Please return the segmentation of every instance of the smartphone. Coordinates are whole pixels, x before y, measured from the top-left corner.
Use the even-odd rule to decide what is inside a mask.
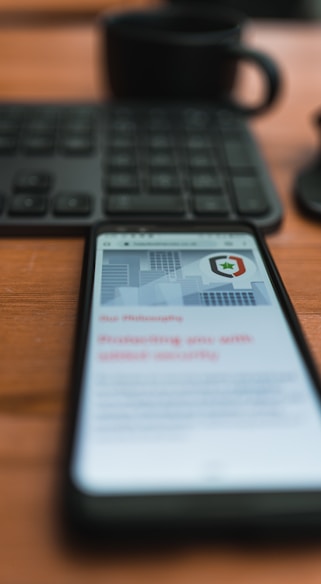
[[[213,528],[224,525],[289,525],[319,521],[321,517],[321,407],[319,378],[292,307],[263,239],[252,226],[241,224],[186,226],[128,226],[104,224],[95,227],[89,240],[84,268],[73,377],[72,419],[66,472],[65,501],[69,519],[78,526],[104,531],[201,525]]]

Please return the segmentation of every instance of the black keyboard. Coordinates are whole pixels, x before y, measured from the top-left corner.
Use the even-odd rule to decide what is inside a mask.
[[[243,118],[227,111],[205,105],[115,103],[99,104],[0,104],[0,224],[3,233],[57,233],[68,234],[82,231],[96,221],[127,222],[147,221],[200,222],[224,220],[249,220],[265,231],[271,231],[277,227],[282,217],[282,208],[257,147]]]

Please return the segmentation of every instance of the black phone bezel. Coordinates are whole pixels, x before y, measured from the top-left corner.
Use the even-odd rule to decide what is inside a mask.
[[[321,400],[321,386],[318,373],[294,309],[275,264],[261,234],[253,225],[246,223],[227,223],[192,225],[123,225],[100,223],[92,228],[86,243],[80,290],[74,358],[72,368],[67,431],[67,442],[63,487],[63,504],[64,514],[69,526],[81,533],[109,534],[127,531],[151,531],[156,527],[160,530],[184,529],[194,526],[212,530],[237,528],[256,529],[291,529],[299,526],[310,529],[321,526],[321,490],[283,491],[278,490],[204,493],[200,492],[142,495],[94,496],[80,490],[74,483],[71,476],[71,464],[74,438],[89,322],[94,273],[96,239],[98,234],[104,232],[134,231],[183,232],[229,231],[251,233],[255,236],[264,264],[285,316],[313,381],[316,390]]]

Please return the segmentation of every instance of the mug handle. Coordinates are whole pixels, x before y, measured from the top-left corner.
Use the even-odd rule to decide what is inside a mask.
[[[227,51],[227,56],[232,57],[238,60],[244,60],[259,66],[265,76],[266,82],[266,96],[262,103],[252,106],[243,105],[234,100],[229,98],[225,98],[224,103],[231,109],[239,113],[246,115],[255,115],[260,114],[267,110],[275,100],[279,94],[281,87],[281,74],[275,62],[269,57],[259,51],[248,49],[240,45],[233,47],[229,47]]]

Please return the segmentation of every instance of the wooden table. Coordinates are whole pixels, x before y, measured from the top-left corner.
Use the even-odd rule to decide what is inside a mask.
[[[267,546],[255,547],[239,543],[225,542],[189,544],[162,549],[115,552],[107,548],[103,554],[85,554],[67,549],[59,532],[57,492],[61,470],[62,437],[83,247],[83,239],[54,238],[0,239],[0,279],[1,285],[0,340],[0,584],[147,584],[153,583],[180,584],[237,583],[256,584],[321,583],[321,541],[309,545]],[[273,110],[252,124],[285,207],[285,219],[281,229],[267,239],[297,311],[321,372],[321,225],[307,221],[298,214],[293,204],[292,187],[295,174],[314,153],[317,142],[310,118],[321,103],[321,25],[255,23],[248,31],[250,41],[275,57],[282,68],[284,79],[283,96]],[[0,97],[7,99],[98,99],[104,94],[98,56],[99,42],[94,24],[57,24],[2,25],[0,29]]]

